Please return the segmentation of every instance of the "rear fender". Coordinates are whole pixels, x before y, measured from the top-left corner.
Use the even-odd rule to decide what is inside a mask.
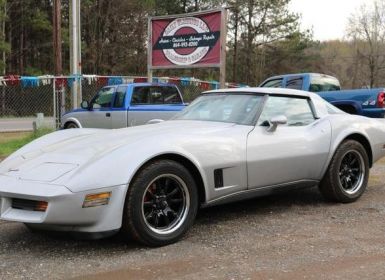
[[[370,139],[367,134],[363,131],[358,130],[353,128],[348,128],[343,131],[341,131],[338,135],[333,137],[334,139],[332,140],[330,152],[329,156],[323,170],[322,171],[322,178],[326,172],[333,157],[337,149],[345,139],[346,139],[350,136],[356,134],[360,135],[366,138],[372,148],[372,144],[369,139]],[[374,156],[372,155],[367,155],[370,156]]]

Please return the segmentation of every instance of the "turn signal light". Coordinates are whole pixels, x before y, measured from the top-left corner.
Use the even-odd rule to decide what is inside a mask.
[[[92,194],[86,195],[86,196],[83,203],[83,208],[94,207],[96,206],[107,205],[111,196],[111,192],[103,192],[105,193]]]
[[[48,202],[44,201],[37,201],[35,205],[34,210],[35,211],[45,212],[46,211],[48,206]]]

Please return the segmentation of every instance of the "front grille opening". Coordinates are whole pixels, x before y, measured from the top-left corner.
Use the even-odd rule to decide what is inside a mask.
[[[44,201],[29,200],[25,199],[21,199],[13,198],[12,201],[12,208],[17,209],[30,211],[34,211],[45,212],[47,208],[48,204],[48,202]]]

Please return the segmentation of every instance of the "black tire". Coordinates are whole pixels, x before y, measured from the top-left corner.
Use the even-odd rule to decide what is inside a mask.
[[[174,161],[168,160],[161,160],[153,162],[146,166],[138,173],[130,184],[127,193],[124,209],[121,233],[128,238],[132,238],[137,241],[149,246],[162,246],[173,243],[180,239],[192,225],[195,219],[198,208],[198,194],[196,184],[193,178],[187,169],[182,165]]]
[[[337,149],[330,163],[327,171],[319,186],[321,192],[326,199],[336,202],[348,203],[356,201],[363,193],[367,186],[369,175],[369,161],[367,153],[364,147],[359,142],[352,140],[346,140]]]
[[[65,129],[70,129],[79,128],[74,122],[70,122],[65,125]]]

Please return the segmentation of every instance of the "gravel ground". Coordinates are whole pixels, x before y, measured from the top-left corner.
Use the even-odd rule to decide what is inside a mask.
[[[385,279],[385,160],[373,167],[369,188],[360,200],[352,204],[335,204],[325,202],[316,188],[299,191],[201,210],[194,226],[185,238],[176,244],[160,248],[146,248],[134,243],[126,243],[117,237],[98,241],[78,241],[65,236],[54,236],[44,233],[32,233],[22,224],[7,222],[0,222],[0,279],[167,279]]]

